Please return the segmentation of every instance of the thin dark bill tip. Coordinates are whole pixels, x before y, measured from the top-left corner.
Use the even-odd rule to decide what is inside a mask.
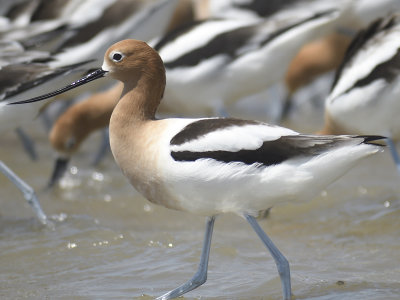
[[[15,102],[8,103],[9,105],[18,104],[23,104],[35,102],[47,99],[63,93],[72,89],[76,88],[89,82],[100,78],[104,77],[107,72],[102,69],[98,69],[88,74],[82,78],[77,80],[66,86],[62,88],[52,92],[39,96],[28,99]]]

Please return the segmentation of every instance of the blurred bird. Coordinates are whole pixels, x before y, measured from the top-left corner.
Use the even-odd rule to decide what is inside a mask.
[[[217,17],[247,19],[261,18],[275,14],[286,14],[303,10],[308,9],[313,11],[330,8],[337,9],[339,15],[332,27],[332,31],[327,35],[316,41],[312,41],[303,47],[290,64],[285,77],[285,85],[287,89],[287,93],[285,97],[280,115],[277,120],[284,121],[293,107],[292,102],[293,94],[303,87],[322,75],[338,68],[346,50],[352,38],[357,31],[365,27],[377,18],[384,17],[392,12],[400,9],[400,1],[396,0],[384,0],[379,2],[366,0],[340,0],[336,1],[324,0],[287,0],[283,1],[275,0],[271,1],[255,0],[208,0],[201,2],[204,10],[211,16]]]
[[[161,34],[170,21],[178,0],[166,1],[123,0],[81,1],[71,0],[67,1],[22,0],[18,1],[6,1],[1,8],[0,45],[2,51],[0,55],[0,67],[7,65],[19,63],[29,63],[33,60],[46,59],[49,67],[56,68],[79,63],[85,60],[95,61],[101,59],[108,43],[132,36],[143,39],[149,39]],[[28,153],[33,159],[38,158],[33,143],[20,127],[16,131]],[[14,90],[19,93],[19,80],[25,80],[18,76],[13,83],[4,81],[0,89]],[[95,91],[98,87],[92,85],[87,87]],[[8,95],[0,95],[1,100]],[[20,55],[15,55],[17,51]]]
[[[68,65],[58,68],[51,68],[47,62],[51,57],[48,53],[42,52],[38,58],[36,51],[29,61],[29,56],[25,54],[24,62],[14,64],[2,65],[0,72],[0,127],[2,132],[9,130],[18,128],[30,122],[37,117],[43,106],[42,104],[20,107],[14,107],[7,104],[14,100],[13,96],[22,95],[27,91],[38,90],[44,83],[53,84],[61,78],[68,78],[68,74],[79,69],[85,62],[72,65]],[[34,190],[1,161],[0,167],[0,171],[10,179],[24,195],[29,204],[31,205],[37,217],[42,224],[50,224],[40,205]],[[19,52],[15,51],[14,56],[20,56]],[[12,59],[10,52],[11,61],[19,61]],[[15,42],[11,43],[15,46]]]
[[[109,87],[109,90],[96,93],[79,103],[73,105],[62,114],[55,122],[51,130],[49,137],[51,145],[57,151],[57,156],[54,167],[48,186],[51,187],[55,185],[65,172],[69,161],[71,157],[79,148],[81,143],[94,131],[108,126],[109,118],[122,90],[120,85]],[[175,9],[167,25],[163,29],[164,23],[157,22],[158,32],[166,33],[193,21],[194,15],[192,1],[188,0],[180,0],[174,5]],[[108,141],[108,135],[105,133],[101,146],[95,156],[94,164],[97,164],[102,158],[109,146]],[[157,14],[152,18],[156,19]],[[172,5],[172,1],[167,5]],[[152,20],[146,20],[147,23]]]
[[[57,152],[57,157],[51,178],[48,185],[50,187],[54,186],[62,176],[64,174],[71,156],[79,149],[80,145],[92,132],[103,128],[108,127],[111,114],[121,94],[123,88],[122,84],[118,84],[103,92],[95,93],[88,98],[73,105],[62,114],[53,125],[49,135],[49,139],[52,146]]]
[[[352,39],[349,35],[337,33],[332,33],[322,38],[304,45],[300,50],[298,54],[294,57],[289,66],[284,81],[287,88],[287,93],[279,118],[278,118],[281,122],[286,120],[293,107],[292,98],[295,93],[300,89],[308,85],[322,75],[338,68],[343,59],[347,49]]]
[[[360,31],[353,40],[347,51],[344,59],[336,74],[331,92],[325,102],[325,126],[321,132],[323,134],[380,134],[388,136],[388,144],[397,167],[400,173],[400,161],[394,143],[400,139],[400,120],[398,116],[400,112],[400,101],[398,101],[400,86],[400,14],[395,14],[388,17],[379,19],[374,22],[367,28]]]
[[[290,62],[302,45],[318,36],[324,35],[326,31],[338,16],[335,11],[323,11],[323,12],[292,15],[289,19],[244,20],[222,19],[209,19],[193,23],[183,27],[157,40],[150,43],[160,54],[164,61],[167,74],[167,85],[164,96],[165,100],[161,105],[160,111],[194,116],[205,115],[226,115],[225,106],[235,102],[244,97],[266,90],[268,86],[283,80],[285,73]]]

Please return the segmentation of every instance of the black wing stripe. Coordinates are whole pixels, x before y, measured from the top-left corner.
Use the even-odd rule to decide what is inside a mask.
[[[252,11],[261,17],[266,17],[271,15],[283,9],[287,6],[292,3],[298,2],[298,0],[267,0],[269,1],[261,0],[254,0],[250,1],[246,1],[245,3],[240,3],[236,4],[236,6],[242,9],[244,9]]]
[[[137,1],[116,1],[105,9],[101,17],[93,21],[88,23],[81,27],[76,30],[76,34],[69,39],[63,42],[59,47],[57,51],[61,51],[63,49],[77,46],[83,44],[88,41],[108,27],[119,26],[126,20],[135,14],[139,10],[140,6]]]
[[[301,157],[312,157],[323,153],[331,149],[349,144],[354,144],[353,138],[343,137],[332,138],[334,137],[318,136],[297,135],[295,136],[284,136],[276,140],[264,142],[262,146],[255,150],[241,150],[236,152],[224,151],[208,151],[202,152],[180,151],[172,151],[171,156],[176,161],[195,161],[199,159],[213,159],[224,163],[239,162],[250,165],[256,163],[262,166],[269,166],[278,164],[292,158]]]
[[[370,24],[366,29],[359,31],[352,41],[347,50],[344,58],[336,73],[332,84],[331,91],[332,91],[338,82],[346,66],[366,43],[371,40],[380,32],[391,29],[393,27],[398,23],[398,16],[394,16],[384,19],[379,19]],[[345,94],[355,87],[360,87],[365,86],[374,81],[380,78],[382,78],[388,82],[390,82],[396,77],[396,73],[400,68],[400,48],[397,52],[390,60],[377,65],[367,77],[360,79],[351,87],[341,94]]]
[[[242,47],[254,34],[257,28],[254,24],[250,26],[242,27],[226,32],[220,34],[216,36],[212,39],[205,45],[199,48],[197,48],[179,57],[172,61],[168,62],[164,62],[166,68],[174,68],[182,66],[195,66],[203,60],[213,57],[217,55],[224,54],[233,59],[238,48]]]
[[[164,62],[166,69],[185,66],[195,66],[203,60],[213,57],[217,55],[224,54],[232,60],[238,57],[242,54],[239,50],[248,43],[264,24],[265,23],[258,23],[238,28],[225,32],[219,34],[212,39],[204,46],[193,50],[177,58],[173,61],[168,62]],[[310,21],[331,14],[335,10],[331,10],[317,13],[310,17],[279,29],[266,35],[264,39],[260,41],[258,45],[254,45],[255,50],[256,49],[260,48],[279,36],[292,29]],[[154,48],[159,51],[161,46],[165,45],[165,39]],[[174,37],[176,37],[178,32],[173,32]],[[181,28],[181,32],[185,32],[185,29]],[[189,27],[194,28],[193,23]]]
[[[395,55],[389,60],[383,63],[376,66],[368,76],[364,78],[357,81],[354,85],[354,87],[360,87],[368,85],[372,82],[379,79],[383,79],[389,83],[393,81],[398,75],[400,68],[400,47]]]

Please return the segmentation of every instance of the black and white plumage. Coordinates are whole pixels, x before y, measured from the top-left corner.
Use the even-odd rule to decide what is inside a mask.
[[[325,33],[338,15],[335,11],[330,10],[315,13],[299,14],[287,19],[246,20],[224,19],[210,19],[198,22],[182,27],[158,40],[151,43],[158,52],[164,61],[167,74],[167,85],[160,110],[172,112],[178,109],[180,113],[193,116],[204,115],[214,115],[224,111],[225,106],[235,102],[244,97],[264,91],[270,86],[282,80],[290,61],[304,43]]]
[[[376,134],[385,135],[396,141],[400,140],[400,120],[398,116],[400,109],[399,93],[400,89],[400,14],[395,14],[386,18],[378,19],[365,29],[359,32],[352,42],[342,64],[337,72],[331,92],[326,101],[326,128],[324,132],[358,134]]]
[[[325,0],[272,0],[268,1],[260,0],[208,0],[209,12],[212,17],[233,18],[263,18],[273,14],[286,15],[294,15],[305,10],[313,11],[330,8],[338,9],[340,16],[337,20],[336,26],[350,30],[357,30],[368,25],[372,21],[379,17],[383,17],[399,9],[400,9],[400,2],[396,0],[383,0],[378,2],[367,0],[339,0],[335,1]]]
[[[49,63],[53,58],[47,51],[27,50],[19,43],[15,41],[4,41],[0,43],[1,52],[0,57],[0,132],[16,129],[18,134],[22,139],[24,145],[31,157],[36,158],[36,153],[30,140],[23,132],[21,127],[32,122],[39,114],[44,105],[39,103],[30,106],[16,107],[8,105],[15,95],[20,97],[29,92],[40,90],[46,86],[48,87],[67,78],[69,74],[79,71],[88,62],[83,62],[71,65],[66,65],[56,68],[49,67]],[[34,190],[0,160],[0,171],[12,181],[23,194],[26,199],[33,209],[39,221],[43,224],[49,225],[50,223],[42,209],[34,191]]]
[[[309,13],[329,9],[336,9],[339,15],[331,25],[329,34],[340,33],[340,36],[347,36],[351,37],[359,30],[364,27],[377,18],[385,16],[392,12],[400,9],[400,1],[396,0],[385,0],[377,2],[366,0],[342,0],[334,1],[326,0],[270,1],[248,0],[209,0],[210,15],[214,17],[225,17],[241,19],[259,19],[262,17],[269,16],[273,12],[275,17],[286,17],[297,16],[305,11]],[[310,80],[325,71],[323,65],[327,63],[324,51],[320,52],[311,53],[310,57],[315,56],[315,61],[311,57],[309,63],[304,60],[295,61],[299,66],[303,65],[306,67],[295,70],[298,74],[299,80],[311,76]],[[273,112],[280,111],[284,116],[291,102],[274,107]],[[291,94],[295,91],[291,82],[285,81],[285,86],[281,84],[282,89]],[[315,66],[320,67],[316,74],[309,75],[313,73],[308,71]],[[258,98],[265,98],[270,95],[257,95]],[[310,81],[305,80],[300,84],[304,85]],[[275,94],[273,98],[284,98],[281,96],[277,97]],[[301,71],[306,73],[301,77]],[[331,64],[335,56],[332,55]],[[296,90],[300,86],[295,86]],[[329,69],[333,68],[329,65]],[[289,71],[293,71],[293,67]],[[339,53],[336,57],[340,56]]]
[[[32,1],[20,0],[5,2],[1,10],[0,33],[0,100],[15,96],[26,97],[24,92],[33,93],[49,90],[49,86],[54,86],[54,80],[64,79],[71,80],[65,76],[78,68],[85,62],[85,69],[89,70],[91,62],[101,59],[110,42],[133,35],[145,39],[153,38],[164,32],[177,4],[177,0],[162,0],[158,1],[130,0],[78,1],[74,0],[62,1],[46,1],[38,0]],[[31,121],[37,114],[42,104],[16,108],[6,105],[8,101],[0,101],[1,131],[15,128]],[[91,85],[90,89],[95,90],[98,86]]]
[[[232,119],[155,119],[155,113],[163,95],[166,79],[162,60],[156,51],[143,42],[135,40],[124,40],[113,45],[107,50],[102,67],[85,77],[51,93],[14,103],[18,104],[36,102],[66,91],[96,79],[109,75],[123,82],[124,87],[120,100],[113,110],[110,121],[110,145],[115,159],[124,174],[135,188],[151,202],[170,208],[206,216],[206,232],[198,271],[191,280],[157,299],[170,299],[178,297],[198,287],[206,281],[211,239],[215,217],[221,213],[231,212],[245,217],[270,252],[276,263],[281,280],[284,300],[291,300],[291,284],[289,263],[257,223],[254,217],[260,211],[288,201],[306,201],[351,168],[362,159],[379,151],[381,147],[373,142],[382,138],[378,136],[321,136],[303,135],[289,129],[260,122]]]
[[[203,119],[190,124],[172,138],[171,143],[171,155],[174,160],[179,161],[195,161],[199,159],[211,159],[223,163],[229,163],[233,162],[242,163],[248,165],[256,164],[260,167],[267,167],[280,164],[287,160],[302,157],[307,157],[319,155],[333,148],[343,146],[347,144],[352,144],[351,139],[340,137],[313,136],[301,135],[289,130],[259,122],[247,120],[235,119]],[[234,137],[240,139],[231,145],[232,148],[226,148],[227,145],[216,145],[209,143],[218,140],[219,135],[225,137],[224,133],[218,133],[218,131],[231,130]],[[252,129],[256,132],[262,129],[264,134],[270,131],[274,130],[276,134],[282,130],[282,137],[271,136],[256,135],[252,134]]]
[[[148,40],[164,33],[170,21],[179,0],[106,0],[84,1],[71,0],[61,1],[49,1],[37,0],[31,1],[21,0],[23,1],[7,2],[2,11],[3,16],[0,20],[0,40],[17,41],[28,47],[39,47],[52,53],[55,58],[51,66],[56,67],[77,63],[84,60],[101,60],[104,52],[110,43],[126,38],[133,37]]]
[[[355,76],[352,81],[356,83],[352,85],[348,83],[349,87],[344,91],[339,91],[335,93],[346,93],[353,87],[360,87],[365,86],[381,77],[387,81],[392,81],[396,74],[396,70],[399,69],[397,59],[399,44],[394,37],[398,33],[399,19],[400,17],[397,13],[386,18],[381,18],[374,21],[367,27],[361,30],[353,40],[347,51],[346,56],[336,74],[332,89],[339,89],[338,84],[344,85],[342,77],[352,69],[353,73],[357,71],[356,67],[361,63],[364,62],[363,66],[359,69],[359,76]],[[365,61],[368,57],[372,61]]]
[[[74,19],[77,23],[71,25],[74,34],[60,45],[64,52],[56,56],[59,62],[66,63],[76,63],[77,58],[82,59],[101,59],[109,44],[124,38],[139,38],[145,40],[149,40],[164,33],[178,4],[178,0],[166,0],[148,1],[138,0],[134,1],[130,0],[115,0],[111,1],[102,1],[104,9],[94,14],[92,10],[96,11],[97,1],[93,1],[92,5],[95,9],[82,9],[79,14],[74,14]],[[88,13],[92,16],[91,21],[83,25],[79,24],[79,20],[85,19]]]
[[[226,212],[255,214],[267,208],[286,201],[305,201],[315,196],[320,190],[356,164],[359,159],[369,154],[375,153],[378,149],[372,142],[375,137],[350,136],[323,136],[303,135],[289,129],[260,122],[235,119],[218,119],[171,119],[163,120],[165,128],[162,139],[155,142],[159,148],[164,148],[159,153],[158,173],[164,183],[163,193],[156,197],[174,199],[167,207],[208,215]],[[150,199],[155,196],[147,195]]]
[[[17,61],[16,63],[7,63],[5,59],[4,62],[0,67],[0,117],[1,131],[3,132],[7,130],[16,128],[30,122],[37,117],[43,104],[28,106],[19,108],[7,105],[10,102],[15,100],[15,97],[23,97],[25,93],[35,92],[35,90],[49,89],[55,82],[59,82],[66,79],[71,74],[79,71],[82,73],[86,68],[88,61],[84,61],[70,65],[65,65],[58,67],[51,67],[49,63],[53,61],[53,57],[50,53],[43,51],[28,51],[30,50],[13,51],[5,50],[1,56],[10,58],[10,62]]]

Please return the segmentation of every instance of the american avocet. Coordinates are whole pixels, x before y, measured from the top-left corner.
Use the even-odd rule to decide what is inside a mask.
[[[16,63],[7,63],[7,59],[1,60],[0,79],[0,131],[3,132],[9,130],[15,129],[33,121],[38,115],[44,105],[34,105],[30,107],[27,106],[18,108],[7,105],[12,100],[14,96],[22,94],[28,90],[33,90],[41,88],[44,84],[52,85],[57,80],[78,69],[84,62],[79,64],[69,65],[58,68],[50,68],[47,62],[51,57],[50,53],[35,51],[26,53],[18,47],[18,43],[12,41],[8,46],[17,51],[12,51],[2,52],[1,57],[9,57],[11,62],[18,62]],[[50,224],[40,205],[36,195],[33,189],[13,172],[1,161],[0,167],[0,171],[6,175],[17,187],[21,191],[28,202],[32,207],[39,221],[44,224]],[[21,54],[20,58],[13,59]]]
[[[340,63],[343,54],[351,38],[338,33],[354,34],[360,27],[364,26],[374,19],[385,15],[396,8],[400,8],[400,2],[395,0],[386,0],[379,3],[368,1],[358,0],[320,1],[295,1],[291,0],[279,1],[247,0],[243,1],[231,0],[208,0],[204,1],[196,1],[197,9],[201,11],[202,16],[214,17],[244,20],[261,20],[266,17],[273,17],[273,19],[299,18],[299,15],[331,9],[336,9],[339,15],[334,21],[329,23],[329,30],[325,29],[320,34],[324,32],[330,34],[321,40],[306,46],[294,59],[288,68],[285,83],[287,95],[286,100],[282,106],[280,119],[284,119],[291,106],[291,97],[296,90],[326,72],[335,69]],[[173,88],[174,82],[169,79],[170,71],[167,65],[167,87],[165,100],[162,105],[167,108],[169,96],[168,90]],[[281,46],[282,51],[287,50],[290,44]],[[197,66],[197,75],[200,80],[201,70]],[[265,55],[269,58],[273,57],[277,59],[278,55]],[[331,56],[325,54],[334,52],[336,54]],[[281,64],[283,68],[287,66],[286,62]],[[175,68],[174,72],[179,73],[179,69]],[[188,99],[188,95],[184,95],[183,99]],[[267,77],[272,79],[271,73]],[[162,58],[164,53],[160,50]],[[207,112],[202,110],[202,114]],[[319,37],[315,34],[314,38]],[[313,59],[304,59],[309,57]]]
[[[102,128],[108,126],[111,113],[122,91],[121,85],[117,85],[103,92],[96,93],[81,103],[77,103],[64,112],[54,124],[51,130],[49,137],[52,147],[56,150],[58,154],[49,184],[49,186],[53,186],[64,173],[70,159],[71,155],[77,151],[81,143],[88,135],[94,131]],[[154,13],[157,16],[160,12],[155,13],[151,11],[159,10],[159,5],[164,12],[164,18],[168,20],[167,16],[170,14],[171,7],[177,6],[171,17],[167,27],[163,29],[164,23],[157,22],[158,30],[151,30],[152,34],[163,32],[169,32],[185,24],[193,21],[194,15],[193,4],[191,0],[176,0],[163,4],[163,1],[151,9],[146,21],[151,23],[151,19]],[[102,156],[105,152],[106,143],[102,143],[101,148],[95,157],[94,164],[101,160]],[[108,145],[108,136],[105,137]],[[146,27],[145,24],[137,24]],[[136,6],[139,6],[139,0]],[[112,18],[115,22],[117,19]]]
[[[283,106],[280,119],[285,120],[291,110],[292,104],[292,96],[299,89],[309,84],[314,80],[323,74],[338,68],[341,63],[352,38],[346,34],[336,33],[332,33],[320,39],[311,42],[303,46],[293,59],[290,64],[285,75],[285,84],[288,93]]]
[[[18,89],[23,89],[23,84],[21,81],[27,80],[32,74],[26,73],[28,74],[23,73],[23,78],[20,74],[16,74],[17,70],[23,68],[24,65],[37,61],[49,59],[49,53],[44,51],[30,50],[25,49],[21,44],[15,41],[4,40],[0,40],[0,100],[10,95],[10,93],[17,93]],[[15,130],[31,160],[37,160],[37,155],[34,144],[30,137],[25,133],[21,127],[17,127]],[[12,77],[15,73],[15,78]],[[31,68],[35,70],[35,68]]]
[[[0,52],[0,67],[4,70],[0,75],[5,74],[0,80],[7,79],[0,82],[0,99],[22,92],[32,87],[26,82],[35,82],[29,78],[39,78],[31,72],[42,71],[42,68],[19,65],[14,64],[30,63],[40,59],[47,61],[46,67],[61,69],[65,66],[81,62],[88,56],[90,60],[101,59],[110,41],[115,41],[132,36],[148,39],[153,38],[164,32],[179,1],[175,0],[148,1],[146,0],[126,1],[107,0],[97,1],[43,1],[13,1],[5,3],[0,12],[4,15],[5,26],[0,27],[1,44],[1,49],[8,48]],[[35,159],[36,153],[32,143],[20,128],[16,128],[17,133],[31,157]],[[34,50],[38,45],[52,53],[51,57],[48,52]],[[14,122],[9,122],[10,126],[14,126]],[[22,72],[22,68],[26,69],[26,73]],[[28,122],[33,118],[27,117]],[[5,65],[13,65],[5,68]],[[50,78],[52,72],[48,72]],[[15,76],[10,76],[11,72]],[[29,47],[29,50],[23,48]]]
[[[283,78],[285,65],[289,62],[289,58],[297,52],[304,39],[309,39],[316,30],[334,19],[335,13],[327,12],[293,20],[284,26],[276,25],[274,20],[260,21],[210,20],[192,23],[168,34],[156,43],[155,47],[160,53],[167,66],[167,86],[161,111],[164,112],[197,115],[203,114],[214,115],[223,111],[224,102],[236,100],[245,95],[264,90],[269,81],[273,82],[274,78]],[[83,128],[74,122],[70,122],[71,126],[66,126],[65,120],[71,121],[72,114],[76,114],[79,110],[73,109],[66,117],[61,119],[64,130],[59,125],[52,133],[52,144],[59,151],[71,154],[75,151],[63,150],[59,145],[65,145],[70,136],[63,134],[74,126],[75,133]],[[69,155],[62,155],[57,158],[50,185],[54,184],[64,172]],[[290,50],[278,50],[286,41]],[[268,66],[275,69],[274,75],[268,75]],[[272,56],[280,57],[279,61],[268,59],[268,53]],[[193,48],[182,53],[182,45]],[[83,130],[81,134],[82,139],[87,136],[88,131]],[[101,106],[111,111],[107,112],[111,114],[113,106]],[[258,59],[257,67],[248,64]],[[89,107],[88,105],[78,106],[82,110]],[[189,41],[196,40],[197,46]],[[102,124],[102,120],[99,120],[96,124]],[[281,38],[275,37],[281,33]],[[96,103],[95,99],[89,103]],[[58,146],[54,145],[57,139]],[[186,99],[191,99],[190,104]],[[255,83],[250,85],[248,81]]]
[[[335,17],[335,12],[324,12],[324,13],[295,18],[291,22],[276,26],[277,20],[258,21],[216,20],[209,20],[193,23],[182,27],[168,34],[156,43],[155,47],[160,51],[160,55],[167,63],[167,77],[168,83],[164,101],[165,105],[160,109],[164,112],[197,115],[203,114],[214,115],[223,111],[224,101],[231,100],[247,94],[264,90],[270,79],[277,76],[268,75],[268,66],[275,69],[274,74],[283,78],[285,65],[290,61],[286,58],[294,55],[305,39],[310,39],[315,31],[332,21]],[[57,158],[50,185],[54,184],[64,172],[69,155],[62,155]],[[58,125],[52,136],[53,146],[56,139],[58,144],[56,150],[71,154],[75,151],[62,150],[61,144],[65,144],[69,136],[61,133]],[[267,58],[269,53],[281,58],[278,62]],[[281,51],[277,50],[287,41],[289,50]],[[74,110],[59,122],[64,122],[79,110]],[[181,53],[182,45],[191,47],[188,51]],[[253,61],[259,59],[256,68],[248,65]],[[83,130],[81,134],[82,140],[87,136],[88,131]],[[75,132],[83,127],[74,124]],[[63,133],[73,128],[68,126],[63,129]],[[197,40],[194,47],[191,39]],[[191,103],[186,102],[190,94]],[[198,58],[199,64],[192,60]],[[89,106],[85,105],[79,108],[84,109]],[[246,82],[247,90],[242,86]],[[102,106],[110,109],[110,115],[112,107]],[[177,53],[180,57],[174,58]],[[253,81],[254,85],[247,82]],[[279,33],[283,36],[278,38]]]
[[[190,24],[170,33],[158,40],[150,43],[157,50],[164,61],[167,74],[167,84],[164,96],[165,100],[161,105],[160,109],[164,112],[176,113],[178,107],[180,113],[193,116],[206,115],[215,115],[225,111],[225,106],[244,97],[264,91],[271,85],[283,80],[288,65],[303,44],[312,39],[324,34],[325,30],[333,23],[338,15],[334,10],[321,12],[295,15],[285,21],[281,19],[251,20],[211,19]]]
[[[160,35],[165,32],[171,20],[173,14],[178,3],[178,0],[141,1],[105,1],[106,5],[106,9],[94,19],[83,26],[76,26],[76,33],[71,38],[64,41],[60,46],[64,51],[57,56],[57,61],[64,64],[69,64],[76,63],[76,60],[97,59],[101,59],[110,42],[114,42],[124,38],[139,38],[143,40],[148,40]],[[80,20],[85,19],[87,14],[94,15],[91,11],[86,9],[79,13],[72,16],[76,19],[78,25]],[[92,1],[96,6],[96,1]]]
[[[285,81],[290,92],[293,93],[300,87],[308,84],[317,76],[321,74],[335,69],[340,65],[351,40],[351,37],[337,33],[333,33],[321,39],[309,43],[305,45],[291,62],[286,75],[285,76]]]
[[[379,151],[380,146],[373,142],[383,137],[375,136],[327,136],[303,135],[289,129],[249,120],[216,118],[194,119],[156,119],[155,114],[163,96],[166,81],[163,63],[157,52],[143,42],[135,40],[124,40],[113,45],[107,50],[102,67],[89,75],[57,91],[17,103],[28,103],[43,100],[109,74],[113,78],[123,82],[124,88],[120,99],[111,116],[110,125],[110,143],[115,160],[134,187],[152,202],[170,208],[206,216],[206,232],[198,272],[185,284],[163,295],[158,299],[170,299],[180,296],[204,283],[207,277],[208,260],[215,215],[230,212],[244,216],[269,250],[277,265],[283,288],[283,300],[291,299],[290,271],[288,262],[254,219],[259,211],[283,202],[308,200],[356,164],[361,159]]]
[[[146,40],[164,33],[179,0],[145,0],[127,1],[105,0],[78,1],[74,0],[60,2],[39,1],[19,1],[7,4],[3,12],[10,25],[0,29],[0,37],[6,39],[0,41],[0,47],[8,47],[7,51],[0,53],[0,67],[4,68],[4,64],[14,64],[3,74],[8,74],[12,70],[14,76],[4,76],[7,80],[0,83],[0,100],[34,87],[26,84],[33,77],[31,73],[37,70],[26,65],[26,74],[15,74],[14,69],[20,69],[24,66],[13,66],[17,63],[29,63],[39,59],[46,62],[46,67],[60,70],[64,67],[83,62],[85,57],[92,61],[101,59],[110,42],[133,36]],[[47,51],[37,51],[38,45]],[[97,86],[87,86],[92,90],[97,90]],[[46,89],[42,85],[40,89]]]
[[[53,53],[52,68],[76,63],[85,60],[101,59],[110,42],[115,42],[121,39],[134,37],[147,40],[163,34],[168,26],[179,0],[122,0],[97,0],[79,1],[75,0],[57,1],[39,1],[20,1],[8,6],[4,12],[4,17],[6,25],[0,28],[0,34],[2,39],[19,41],[30,46],[43,43],[43,36],[52,36],[56,38],[39,46]]]
[[[356,0],[340,0],[335,2],[329,1],[312,1],[308,3],[310,6],[327,4],[332,5],[340,11],[340,16],[337,20],[335,28],[331,34],[321,39],[311,42],[303,47],[290,64],[285,79],[285,85],[288,89],[288,93],[282,113],[282,120],[286,117],[291,106],[291,98],[298,88],[306,85],[321,75],[330,71],[336,70],[342,62],[346,50],[357,31],[367,26],[373,21],[378,18],[386,16],[392,12],[400,9],[400,1],[392,0],[387,0],[377,3],[372,1]],[[300,3],[293,2],[291,6],[297,7]]]
[[[400,121],[398,117],[400,110],[400,104],[398,100],[400,88],[400,41],[398,37],[400,33],[400,14],[396,14],[389,17],[380,19],[374,22],[367,28],[359,32],[352,42],[338,71],[330,94],[326,100],[325,107],[325,126],[321,133],[328,134],[350,133],[355,134],[382,134],[388,136],[388,143],[400,173],[400,161],[393,142],[400,140]]]
[[[95,93],[88,98],[75,104],[70,107],[57,119],[52,128],[49,135],[49,139],[52,146],[57,152],[57,157],[51,178],[49,182],[49,186],[53,186],[60,178],[64,173],[71,157],[79,148],[81,143],[94,131],[108,126],[112,112],[120,97],[124,85],[118,84],[110,89],[103,92]]]
[[[378,2],[367,0],[339,0],[335,1],[325,0],[272,0],[268,1],[260,0],[200,0],[201,4],[208,15],[212,17],[235,18],[263,18],[276,13],[299,12],[306,10],[317,10],[329,8],[335,8],[339,10],[341,15],[339,25],[351,29],[356,29],[367,25],[377,17],[382,17],[400,8],[400,3],[396,0],[383,0]]]

